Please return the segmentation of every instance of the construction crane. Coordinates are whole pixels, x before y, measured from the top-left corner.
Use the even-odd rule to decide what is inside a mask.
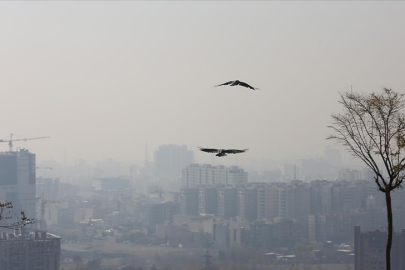
[[[49,136],[39,137],[28,138],[16,139],[12,139],[12,138],[14,134],[10,134],[10,138],[11,139],[7,140],[0,139],[0,143],[3,142],[8,142],[9,147],[9,151],[12,152],[13,150],[13,142],[16,141],[23,141],[32,140],[43,139],[50,138]]]

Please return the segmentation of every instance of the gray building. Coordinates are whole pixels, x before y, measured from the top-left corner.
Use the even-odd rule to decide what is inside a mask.
[[[13,203],[13,209],[17,215],[14,216],[6,221],[2,220],[3,223],[7,222],[11,223],[16,221],[15,218],[18,218],[19,211],[24,211],[27,217],[32,219],[36,219],[36,197],[35,154],[30,153],[28,150],[23,149],[15,152],[4,152],[0,153],[0,194],[1,202],[10,201]]]
[[[0,269],[5,270],[58,270],[60,258],[61,248],[60,237],[41,231],[36,231],[29,233],[27,233],[23,230],[12,233],[0,233]]]
[[[237,192],[236,188],[232,187],[218,187],[218,216],[226,220],[237,216]]]
[[[50,178],[43,178],[41,177],[36,179],[36,192],[37,196],[43,199],[48,200],[56,201],[60,199],[59,194],[60,187],[60,183],[58,178],[54,179]]]
[[[198,189],[198,195],[199,213],[212,214],[217,215],[218,213],[217,209],[218,205],[217,201],[218,197],[218,192],[216,187],[201,187],[199,188]]]
[[[187,146],[183,145],[182,146],[176,145],[170,144],[172,145],[165,145],[159,146],[158,150],[154,153],[154,161],[157,175],[161,180],[166,179],[178,179],[181,177],[182,169],[190,164],[194,162],[194,155],[193,151],[187,149]]]
[[[152,204],[147,205],[144,213],[145,217],[145,225],[152,227],[156,226],[158,224],[162,224],[167,221],[172,223],[173,219],[173,215],[178,214],[179,212],[179,207],[178,203],[166,201],[158,203]]]
[[[180,213],[186,215],[198,215],[199,213],[199,204],[198,200],[199,198],[198,193],[198,189],[196,188],[183,188],[182,190],[181,188],[180,203]]]
[[[237,188],[237,215],[242,218],[251,221],[257,220],[258,218],[258,189],[255,187],[245,187],[241,188]]]
[[[385,270],[385,248],[387,237],[387,232],[378,230],[369,232],[361,232],[360,226],[354,226],[355,252],[355,270]],[[403,255],[405,251],[405,228],[400,232],[394,232],[391,253],[391,269],[400,270],[405,270],[405,258]]]

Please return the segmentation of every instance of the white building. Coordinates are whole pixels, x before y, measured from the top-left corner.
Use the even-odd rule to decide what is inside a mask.
[[[206,164],[204,165],[195,164],[191,164],[184,168],[182,172],[182,188],[204,186],[229,185],[238,185],[247,183],[247,172],[245,172],[241,169],[236,166],[226,167],[222,165],[218,166],[214,166]]]

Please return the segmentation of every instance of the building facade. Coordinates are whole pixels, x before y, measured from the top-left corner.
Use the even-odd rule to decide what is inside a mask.
[[[1,202],[11,201],[16,215],[6,221],[6,222],[13,223],[18,219],[18,215],[22,210],[28,218],[35,219],[36,217],[36,180],[35,171],[36,167],[35,162],[35,155],[26,150],[23,149],[15,152],[4,152],[0,153],[0,194]]]
[[[8,233],[0,233],[0,265],[2,270],[59,270],[59,265],[61,249],[60,237],[41,231],[36,231],[29,233],[25,233],[23,229],[22,232]]]
[[[181,146],[177,145],[161,145],[155,153],[154,156],[154,161],[157,175],[161,180],[168,179],[178,179],[181,177],[182,169],[190,164],[194,162],[194,154],[192,150],[188,150],[186,145]]]
[[[162,224],[167,221],[167,222],[171,222],[173,221],[173,217],[175,214],[179,214],[179,205],[175,202],[166,201],[158,203],[152,204],[147,205],[145,210],[146,210],[144,214],[145,216],[145,225],[149,226],[150,227],[154,227],[158,224]]]
[[[43,198],[41,199],[56,201],[60,199],[59,195],[60,187],[60,182],[58,178],[54,179],[50,178],[43,178],[41,177],[36,179],[36,192],[37,196]]]
[[[216,187],[201,187],[199,188],[198,189],[198,197],[199,213],[202,214],[202,213],[207,214],[212,214],[216,215],[218,214],[217,207],[218,192]]]
[[[361,232],[360,226],[354,226],[355,250],[355,270],[385,270],[385,249],[387,237],[387,232],[378,230],[367,232]],[[391,252],[391,269],[400,270],[405,270],[405,229],[403,229],[401,233],[397,232],[393,233],[393,240]]]
[[[198,193],[198,189],[196,188],[186,188],[181,190],[180,201],[180,213],[186,215],[198,215],[199,211]]]
[[[248,176],[246,172],[236,166],[226,167],[222,165],[217,166],[207,165],[191,164],[182,170],[182,188],[193,187],[206,186],[229,185],[242,185],[248,183]]]

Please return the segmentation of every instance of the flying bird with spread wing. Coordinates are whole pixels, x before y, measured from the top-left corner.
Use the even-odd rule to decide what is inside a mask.
[[[215,87],[220,86],[227,85],[231,86],[235,86],[239,85],[245,87],[246,87],[253,90],[259,90],[259,88],[255,88],[244,82],[237,80],[233,81],[231,81],[221,84],[215,86]]]
[[[218,153],[215,155],[219,157],[226,156],[228,155],[226,154],[236,154],[245,152],[249,149],[237,150],[239,149],[219,149],[207,148],[203,148],[199,147],[201,151],[209,153]]]

